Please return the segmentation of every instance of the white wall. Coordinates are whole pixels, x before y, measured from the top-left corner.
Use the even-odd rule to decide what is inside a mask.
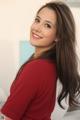
[[[24,0],[0,0],[0,87],[2,87],[7,95],[9,94],[9,89],[11,84],[15,77],[16,71],[18,70],[19,66],[19,41],[22,40],[28,39],[29,41],[29,36],[30,26],[35,15],[36,11],[41,5],[47,1],[51,1],[49,0],[28,0],[30,1]],[[73,12],[76,22],[77,32],[77,36],[78,46],[79,48],[80,40],[80,8],[71,8],[71,9]],[[61,110],[59,107],[56,107],[55,114],[55,120],[59,120],[58,119],[57,117],[61,116],[63,114],[60,114]],[[79,54],[79,49],[78,51],[78,56]],[[59,113],[59,116],[58,115]]]

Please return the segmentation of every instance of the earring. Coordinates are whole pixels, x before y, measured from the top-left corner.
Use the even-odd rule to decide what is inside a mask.
[[[59,39],[55,39],[55,42],[59,41],[57,40]]]

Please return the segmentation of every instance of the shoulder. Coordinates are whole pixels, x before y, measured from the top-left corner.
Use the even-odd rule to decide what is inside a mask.
[[[53,72],[56,73],[57,71],[56,67],[56,63],[54,61],[47,59],[37,59],[33,60],[29,62],[24,65],[23,66],[19,71],[19,75],[17,76],[21,77],[19,76],[26,77],[26,75],[28,76],[31,75],[29,76],[35,75],[33,76],[37,75],[36,76],[39,74],[44,74],[46,70],[47,73]]]
[[[36,74],[36,76],[46,74],[44,73],[48,73],[48,75],[51,74],[49,75],[53,74],[57,75],[57,70],[56,63],[54,61],[47,59],[37,59],[35,60],[34,60],[25,65],[24,72],[25,70],[28,74],[32,75],[31,74],[35,76]]]
[[[56,63],[51,60],[47,59],[37,59],[33,60],[27,64],[26,64],[25,68],[29,68],[27,67],[35,69],[34,68],[36,69],[39,68],[52,67],[50,66],[55,67],[56,67]]]
[[[45,59],[37,59],[33,60],[25,64],[23,68],[18,76],[20,77],[17,77],[22,79],[25,78],[23,79],[30,78],[39,79],[40,76],[51,76],[52,75],[57,76],[57,74],[56,63],[54,62],[51,61],[53,60]]]
[[[41,81],[44,81],[46,79],[50,79],[51,78],[56,79],[57,76],[56,67],[55,63],[53,63],[49,60],[41,59],[36,59],[38,60],[34,60],[29,62],[24,65],[23,69],[19,72],[18,77],[16,77],[16,79],[13,83],[11,88],[15,88],[16,89],[15,85],[16,86],[21,86],[21,88],[26,88],[26,85],[28,89],[28,86],[31,86],[32,89],[33,87],[36,88],[40,85],[38,84],[44,83]],[[17,84],[14,84],[15,83]]]

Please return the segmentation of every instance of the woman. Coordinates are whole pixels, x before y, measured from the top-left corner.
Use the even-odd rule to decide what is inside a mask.
[[[30,38],[30,42],[35,48],[35,52],[31,57],[28,62],[25,63],[20,69],[16,77],[16,79],[13,83],[11,87],[10,95],[2,109],[2,113],[6,116],[5,119],[6,120],[50,120],[50,117],[55,105],[56,91],[56,85],[57,79],[58,77],[62,85],[62,89],[60,94],[58,98],[58,102],[61,107],[63,107],[61,103],[61,101],[65,98],[69,97],[69,106],[73,106],[73,105],[77,104],[75,97],[80,93],[80,77],[78,74],[77,67],[77,63],[75,49],[75,31],[74,20],[71,12],[67,5],[61,2],[49,2],[40,8],[37,13],[34,21],[31,27]]]

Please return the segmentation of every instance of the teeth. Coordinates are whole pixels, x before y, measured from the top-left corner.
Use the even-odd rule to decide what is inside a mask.
[[[34,34],[33,36],[37,38],[39,38],[39,36]]]
[[[41,37],[33,33],[33,37],[37,38],[41,38]]]

